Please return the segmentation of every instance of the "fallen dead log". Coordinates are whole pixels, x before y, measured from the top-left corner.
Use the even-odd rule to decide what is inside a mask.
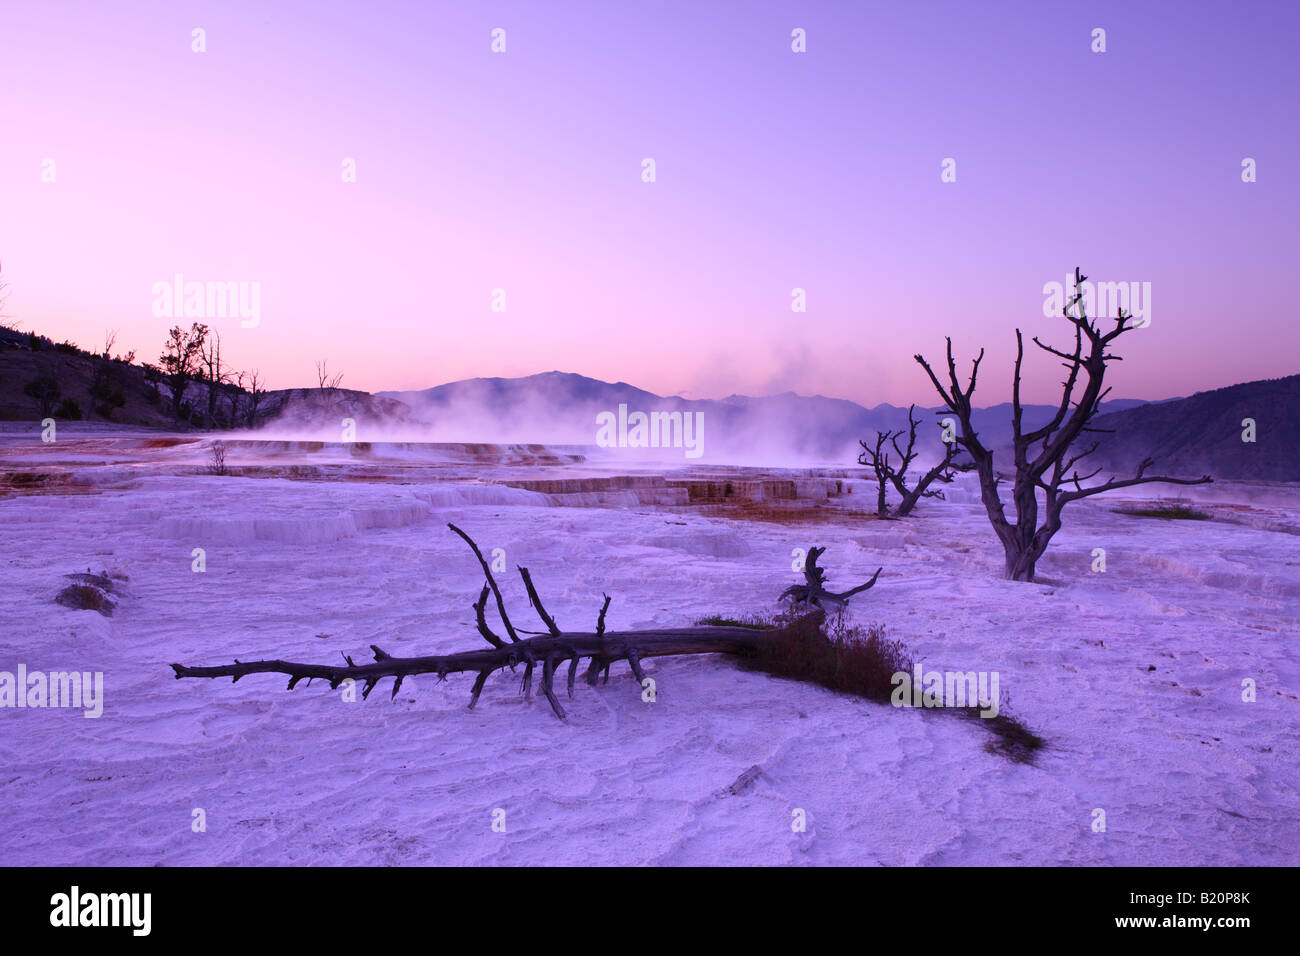
[[[476,672],[469,707],[474,707],[487,680],[496,671],[523,666],[520,693],[530,697],[534,670],[541,666],[541,690],[559,718],[567,716],[554,691],[554,678],[560,667],[567,663],[567,693],[572,698],[577,668],[583,658],[589,662],[583,678],[593,686],[602,674],[607,682],[612,663],[626,661],[640,685],[645,686],[646,676],[640,662],[655,657],[718,653],[734,655],[752,652],[767,631],[756,627],[699,625],[691,627],[605,632],[605,619],[611,599],[605,595],[594,632],[564,632],[545,610],[527,568],[518,568],[532,606],[548,630],[542,635],[522,638],[510,619],[503,598],[489,566],[475,542],[458,527],[449,525],[473,550],[487,579],[473,608],[478,630],[490,648],[443,655],[398,658],[371,644],[374,662],[356,664],[351,656],[343,655],[346,665],[310,664],[279,660],[239,661],[223,665],[200,667],[172,663],[176,678],[232,678],[232,682],[255,673],[286,673],[290,691],[301,681],[324,680],[334,689],[348,679],[363,684],[362,698],[366,699],[380,680],[393,678],[391,698],[395,698],[404,678],[421,674],[437,674],[440,680],[453,673]],[[823,590],[824,572],[815,565],[824,548],[812,547],[805,572],[807,584],[788,589],[787,594],[819,608],[822,601],[841,605],[852,595],[872,586],[880,572],[864,585],[838,595]],[[502,638],[489,627],[485,612],[488,596],[492,594],[507,638]]]
[[[603,670],[607,681],[610,664],[625,659],[640,682],[646,678],[639,662],[652,657],[715,653],[734,654],[754,646],[761,631],[753,628],[700,626],[691,628],[611,632],[601,635],[577,632],[527,638],[501,648],[417,657],[395,658],[373,644],[374,662],[357,664],[345,654],[346,665],[318,665],[276,660],[247,661],[208,667],[171,664],[177,677],[209,678],[230,677],[236,681],[246,675],[258,673],[281,673],[289,675],[288,690],[304,679],[321,679],[335,689],[347,678],[365,684],[361,696],[366,699],[380,679],[395,678],[391,697],[395,697],[404,678],[420,674],[437,674],[441,680],[451,673],[477,672],[469,706],[473,708],[488,677],[497,670],[524,666],[521,691],[528,694],[535,666],[543,666],[541,688],[559,717],[566,716],[553,693],[554,674],[566,661],[569,665],[567,681],[568,695],[572,697],[577,664],[583,657],[591,661],[583,678],[594,685]]]

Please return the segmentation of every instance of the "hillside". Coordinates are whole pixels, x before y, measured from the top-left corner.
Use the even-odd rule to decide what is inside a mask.
[[[179,428],[153,384],[148,381],[143,367],[116,360],[107,360],[81,352],[56,346],[38,351],[6,344],[0,340],[0,419],[9,421],[38,420],[42,417],[40,402],[24,392],[25,386],[39,378],[48,378],[56,383],[58,396],[54,403],[54,417],[86,419],[152,427]],[[106,384],[105,394],[121,396],[122,404],[117,407],[115,399],[100,403],[90,394],[98,376]],[[66,399],[76,406],[77,415],[59,414],[59,408]],[[70,405],[62,411],[71,412]]]
[[[49,413],[59,420],[80,420],[183,431],[207,426],[208,386],[202,382],[189,382],[182,397],[194,411],[190,421],[178,421],[172,412],[170,392],[158,379],[157,371],[119,358],[108,359],[86,352],[69,343],[56,344],[49,339],[0,327],[0,421],[38,421],[44,414],[40,400],[25,391],[37,379],[53,384]],[[411,410],[402,403],[350,389],[297,388],[268,391],[260,395],[253,417],[257,428],[273,424],[280,429],[339,429],[344,418],[351,418],[360,426],[384,427],[407,424]],[[213,408],[216,426],[247,425],[253,410],[249,391],[230,384],[221,384]]]
[[[1296,437],[1300,424],[1300,374],[1283,378],[1245,383],[1196,394],[1191,397],[1151,404],[1099,416],[1094,423],[1100,429],[1112,429],[1114,433],[1095,436],[1101,443],[1089,462],[1123,474],[1131,472],[1145,456],[1157,461],[1152,471],[1182,477],[1195,477],[1207,473],[1216,478],[1247,479],[1274,481],[1300,481],[1300,445]],[[1256,440],[1252,443],[1242,441],[1244,419],[1256,421]]]

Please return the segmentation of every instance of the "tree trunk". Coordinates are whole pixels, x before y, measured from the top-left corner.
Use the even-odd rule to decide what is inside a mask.
[[[1014,581],[1030,582],[1034,580],[1036,561],[1037,556],[1029,552],[1022,551],[1017,552],[1008,547],[1005,557],[1005,578]]]

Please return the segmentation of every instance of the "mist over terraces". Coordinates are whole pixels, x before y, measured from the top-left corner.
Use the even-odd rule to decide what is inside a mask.
[[[253,409],[248,390],[224,382],[210,403],[208,384],[198,379],[187,384],[182,399],[194,410],[189,420],[179,422],[169,410],[167,386],[150,369],[119,357],[112,359],[28,333],[5,329],[0,344],[0,421],[38,421],[47,416],[170,430],[247,428],[333,441],[343,440],[346,420],[357,429],[356,440],[594,445],[598,415],[619,411],[703,413],[705,459],[753,463],[812,462],[853,464],[861,437],[907,426],[908,408],[883,403],[869,408],[849,400],[787,393],[761,397],[734,395],[716,400],[661,396],[632,385],[555,371],[514,378],[474,378],[420,390],[368,392],[338,387],[277,389],[261,392]],[[1300,481],[1300,445],[1280,438],[1300,427],[1300,374],[1283,378],[1246,383],[1158,402],[1123,399],[1103,403],[1092,462],[1109,472],[1128,473],[1148,454],[1168,473],[1248,480]],[[975,410],[973,423],[996,454],[999,469],[1009,464],[1010,403]],[[938,424],[947,411],[933,406],[916,409],[922,458],[939,458]],[[1030,429],[1051,418],[1055,405],[1025,405],[1025,426]],[[56,398],[43,403],[30,386],[40,379]],[[1245,420],[1256,421],[1259,441],[1242,441]]]

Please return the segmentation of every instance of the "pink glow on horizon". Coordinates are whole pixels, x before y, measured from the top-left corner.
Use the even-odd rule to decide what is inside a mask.
[[[401,390],[477,376],[514,376],[559,369],[691,398],[793,391],[878,403],[936,402],[912,353],[940,362],[947,333],[963,366],[982,345],[987,351],[977,403],[1006,401],[1016,326],[1061,345],[1068,327],[1042,314],[1043,286],[1079,264],[1095,279],[1152,283],[1152,326],[1126,337],[1110,382],[1114,397],[1161,398],[1300,371],[1300,344],[1289,299],[1300,204],[1293,8],[1240,13],[1219,4],[1095,4],[1085,12],[1029,4],[865,7],[856,4],[454,5],[229,4],[123,5],[22,3],[6,8],[0,86],[6,93],[0,172],[0,258],[11,293],[6,311],[25,328],[95,348],[108,327],[121,329],[117,349],[155,362],[170,323],[151,314],[152,285],[179,272],[192,279],[261,282],[262,318],[256,329],[212,320],[237,368],[259,367],[274,387],[314,385],[316,358],[345,373],[344,387]],[[1060,366],[1032,349],[1025,400],[1052,401]],[[490,29],[508,30],[508,53],[490,53]],[[1109,52],[1090,53],[1089,32],[1106,27]],[[792,27],[808,30],[808,53],[790,53]],[[807,288],[808,313],[790,312],[791,288]],[[958,182],[940,183],[939,162],[956,157]],[[640,182],[641,158],[656,159],[658,182]],[[192,27],[207,30],[207,53],[190,52]],[[1257,159],[1259,182],[1241,182],[1240,162]],[[343,158],[357,159],[358,183],[340,181]],[[42,158],[56,160],[57,182],[41,183]],[[506,289],[508,312],[489,310],[496,287]]]

